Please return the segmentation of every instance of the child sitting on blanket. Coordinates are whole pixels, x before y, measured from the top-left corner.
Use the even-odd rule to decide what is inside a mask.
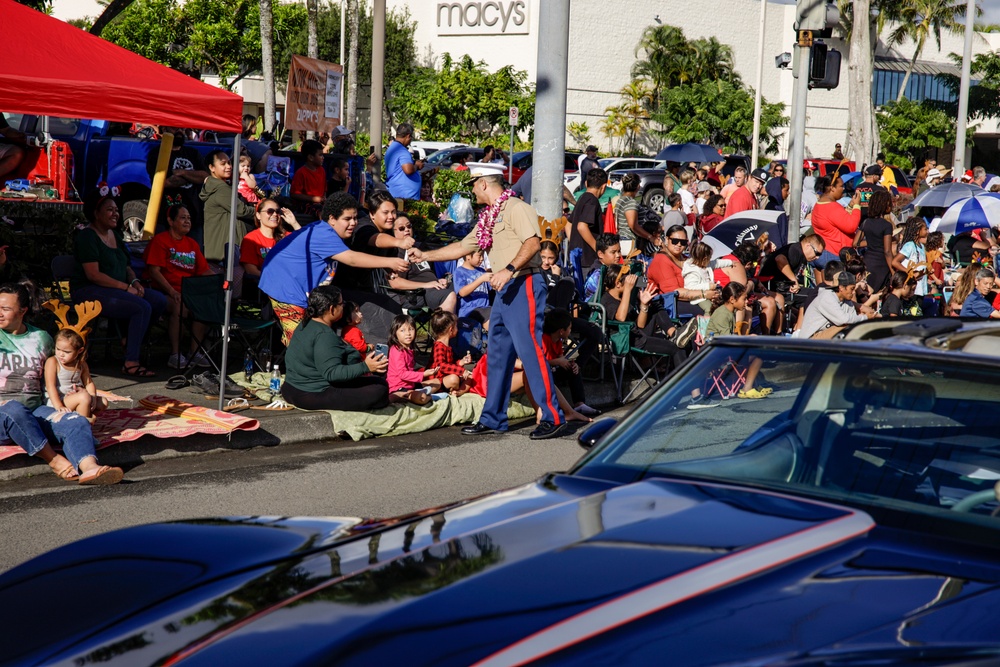
[[[45,386],[48,397],[47,405],[61,412],[76,412],[86,418],[93,424],[97,414],[108,407],[107,400],[98,396],[96,387],[90,375],[88,366],[85,360],[85,341],[75,330],[63,328],[56,334],[54,341],[54,355],[48,358],[44,367]]]
[[[427,389],[431,392],[440,391],[441,382],[433,379],[437,372],[436,368],[421,370],[415,369],[414,351],[412,347],[416,334],[416,327],[413,318],[407,315],[396,315],[390,328],[387,378],[391,402],[408,401],[418,405],[424,405],[432,400]]]
[[[455,360],[455,355],[449,341],[458,335],[458,321],[455,314],[439,309],[431,315],[430,328],[435,340],[432,352],[432,366],[438,369],[434,379],[440,381],[443,387],[449,391],[452,396],[460,396],[468,391],[472,373],[463,366],[472,362],[471,353],[467,353],[457,364]]]
[[[363,355],[367,355],[370,350],[365,338],[359,326],[363,319],[360,307],[356,303],[349,301],[345,301],[342,319],[344,323],[341,333],[341,338]]]

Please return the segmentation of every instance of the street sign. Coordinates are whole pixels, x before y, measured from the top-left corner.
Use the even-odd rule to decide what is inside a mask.
[[[513,127],[517,126],[518,122],[519,110],[517,106],[511,106],[509,109],[509,126]]]

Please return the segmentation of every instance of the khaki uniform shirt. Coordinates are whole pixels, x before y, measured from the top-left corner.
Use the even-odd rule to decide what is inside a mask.
[[[493,230],[493,245],[488,254],[491,269],[498,272],[512,262],[524,242],[533,237],[541,237],[537,213],[531,205],[515,197],[511,197],[501,206],[500,214]],[[461,241],[468,254],[478,249],[475,229]],[[519,271],[518,276],[526,269],[538,268],[541,264],[540,253],[536,252]]]

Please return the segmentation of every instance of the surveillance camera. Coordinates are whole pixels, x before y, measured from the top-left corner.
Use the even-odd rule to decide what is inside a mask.
[[[775,57],[775,64],[776,68],[782,69],[786,69],[791,65],[792,61],[792,55],[788,52],[784,52]]]

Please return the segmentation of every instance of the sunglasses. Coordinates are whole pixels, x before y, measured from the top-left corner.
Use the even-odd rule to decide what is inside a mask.
[[[819,257],[822,253],[822,251],[818,250],[814,245],[810,244],[808,244],[815,256]]]
[[[773,172],[776,174],[782,174],[784,173],[784,169],[777,169]]]
[[[673,245],[677,245],[685,248],[688,244],[688,240],[686,239],[668,238],[668,241]]]
[[[266,208],[268,209],[264,209],[260,210],[267,215],[274,215],[280,213],[280,209],[274,208]]]

